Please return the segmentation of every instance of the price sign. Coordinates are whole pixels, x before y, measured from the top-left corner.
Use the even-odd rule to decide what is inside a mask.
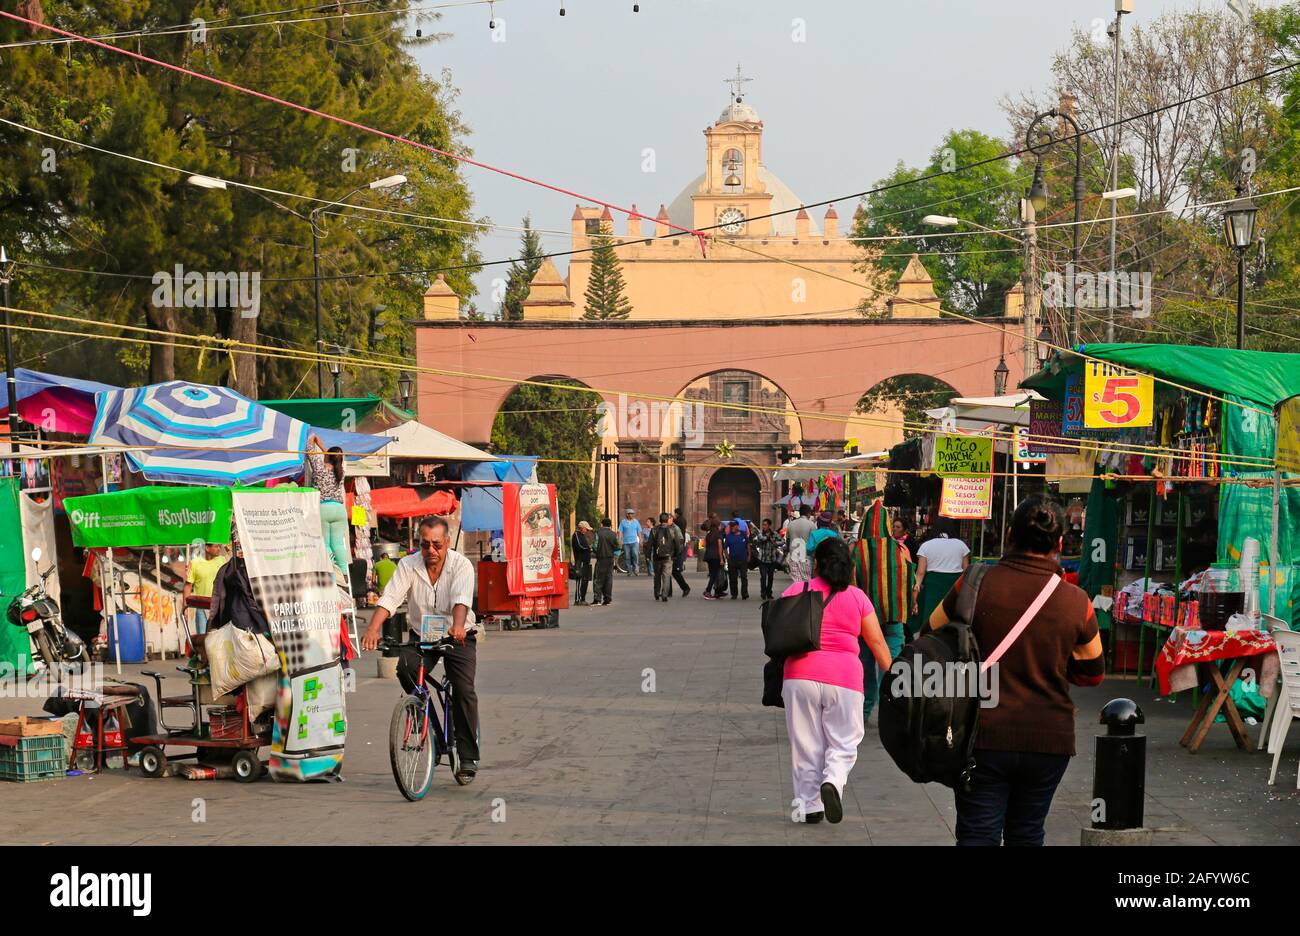
[[[934,468],[939,477],[965,477],[990,474],[992,470],[993,452],[993,440],[988,437],[949,435],[938,435],[936,439]]]
[[[1065,388],[1064,410],[1062,420],[1063,434],[1068,435],[1077,433],[1084,428],[1083,417],[1083,400],[1080,376],[1073,373],[1067,377]]]
[[[1154,382],[1152,377],[1114,365],[1097,361],[1086,361],[1083,401],[1084,427],[1108,429],[1148,427],[1154,423]]]
[[[990,519],[992,515],[992,500],[993,478],[989,477],[949,477],[942,480],[941,496],[939,510],[939,516],[954,519]]]

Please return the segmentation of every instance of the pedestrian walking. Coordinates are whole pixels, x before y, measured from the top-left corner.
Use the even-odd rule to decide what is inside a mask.
[[[587,605],[588,588],[591,581],[592,544],[590,539],[593,531],[589,523],[584,520],[578,523],[571,540],[572,570],[571,575],[577,582],[575,606]]]
[[[807,545],[807,551],[810,556],[815,554],[817,548],[821,542],[827,539],[839,537],[839,532],[835,524],[833,514],[829,511],[823,511],[817,516],[816,527],[808,536]]]
[[[949,518],[940,518],[933,527],[932,534],[917,550],[917,568],[913,604],[915,631],[922,630],[933,611],[950,591],[956,581],[969,565],[970,548],[957,536],[957,525]]]
[[[971,626],[978,645],[988,653],[1001,645],[1026,611],[1046,593],[1046,601],[997,662],[998,705],[982,709],[969,788],[955,788],[957,845],[1043,845],[1045,821],[1055,792],[1075,750],[1075,713],[1068,684],[1095,686],[1103,679],[1102,645],[1093,608],[1085,592],[1061,579],[1059,557],[1066,528],[1064,511],[1051,497],[1039,494],[1029,497],[1016,508],[1007,539],[1012,550],[987,571],[979,584]],[[927,621],[931,628],[943,627],[955,612],[962,576]]]
[[[773,582],[778,560],[778,539],[770,519],[764,519],[758,533],[753,537],[752,545],[759,564],[760,582],[760,596],[763,601],[773,598]]]
[[[648,550],[653,557],[654,567],[655,599],[667,602],[671,596],[672,576],[677,559],[684,551],[684,542],[679,531],[666,512],[659,515],[659,523],[650,534]],[[689,591],[683,580],[682,584],[685,591]]]
[[[649,546],[650,535],[657,525],[655,518],[651,516],[645,519],[641,532],[640,550],[641,554],[642,570],[647,576],[654,576],[653,564]]]
[[[625,519],[620,522],[618,530],[618,542],[623,554],[625,574],[634,576],[638,574],[642,533],[641,523],[636,519],[634,509],[629,506],[625,512]]]
[[[794,508],[791,512],[791,518],[787,524],[787,564],[792,578],[797,582],[807,582],[811,576],[811,557],[807,550],[807,540],[816,527],[808,517],[802,515],[800,509]]]
[[[704,525],[706,529],[705,544],[705,559],[708,570],[708,579],[703,595],[706,600],[721,598],[723,587],[722,571],[724,563],[725,535],[716,517],[711,517]]]
[[[882,498],[878,499],[869,506],[861,526],[859,539],[849,551],[855,562],[858,586],[866,593],[876,611],[891,659],[900,652],[905,642],[906,622],[909,616],[915,570],[909,553],[892,534],[890,521]],[[864,667],[863,698],[863,723],[868,720],[878,700],[881,673],[887,671],[878,667],[872,650],[865,641],[859,640],[859,655]]]
[[[738,521],[734,519],[728,523],[729,529],[725,539],[725,550],[731,600],[739,598],[748,600],[748,565],[750,558],[750,540],[742,531]]]
[[[858,650],[859,637],[870,646],[879,665],[887,668],[892,661],[873,606],[865,593],[852,585],[853,569],[847,546],[838,537],[822,542],[814,555],[814,575],[809,585],[795,581],[783,592],[783,597],[795,595],[807,587],[821,592],[824,600],[819,649],[785,659],[782,693],[790,742],[794,793],[805,822],[842,821],[842,795],[850,772],[857,759],[857,749],[864,736],[862,691],[863,669]]]
[[[601,521],[601,528],[597,533],[594,551],[595,559],[595,589],[592,601],[593,605],[609,605],[612,600],[612,587],[614,560],[619,551],[619,536],[614,532],[610,518],[604,517]]]

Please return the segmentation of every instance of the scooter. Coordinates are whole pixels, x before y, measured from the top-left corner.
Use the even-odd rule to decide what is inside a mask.
[[[85,644],[78,636],[64,626],[58,604],[45,591],[45,582],[55,569],[52,564],[40,577],[40,581],[14,598],[7,608],[6,617],[10,623],[25,630],[37,651],[46,664],[52,666],[59,662],[76,663],[88,662],[89,657]],[[32,552],[32,559],[39,564],[41,549],[35,548]]]

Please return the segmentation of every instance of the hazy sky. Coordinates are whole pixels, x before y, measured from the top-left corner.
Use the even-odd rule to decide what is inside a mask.
[[[764,163],[808,203],[865,190],[901,161],[922,163],[949,129],[969,126],[996,136],[1007,133],[1000,98],[1047,86],[1051,56],[1068,43],[1071,28],[1114,17],[1112,0],[731,0],[645,0],[634,14],[632,0],[568,0],[566,17],[559,17],[560,0],[503,0],[494,7],[504,41],[493,41],[487,6],[452,7],[422,29],[452,34],[448,40],[416,51],[422,68],[433,74],[450,67],[476,158],[653,215],[703,170],[703,131],[725,107],[737,63],[753,81],[745,86],[746,98],[764,121]],[[497,223],[516,225],[527,212],[536,227],[567,232],[574,199],[470,167],[476,212]],[[1136,0],[1125,29],[1173,9],[1221,7],[1217,0]],[[512,258],[518,251],[518,234],[491,232],[480,240],[484,259]],[[476,278],[480,312],[494,310],[491,281],[505,269],[488,268]],[[644,149],[655,150],[655,172],[642,171]],[[544,239],[547,250],[567,249],[567,236]],[[846,220],[855,206],[847,201],[837,207]]]

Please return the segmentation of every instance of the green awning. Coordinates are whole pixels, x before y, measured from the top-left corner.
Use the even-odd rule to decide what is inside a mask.
[[[356,427],[385,401],[375,395],[359,398],[309,398],[278,400],[260,400],[261,405],[268,407],[314,427],[330,429],[342,429],[349,426],[345,431],[357,431]]]
[[[1271,409],[1284,400],[1300,394],[1300,354],[1165,344],[1088,344],[1080,349],[1086,355],[1183,384],[1189,384],[1223,395],[1232,395]],[[1049,399],[1062,399],[1067,374],[1082,370],[1083,357],[1058,355],[1053,358],[1058,365],[1054,374],[1050,366],[1021,382],[1020,387],[1035,390]]]

